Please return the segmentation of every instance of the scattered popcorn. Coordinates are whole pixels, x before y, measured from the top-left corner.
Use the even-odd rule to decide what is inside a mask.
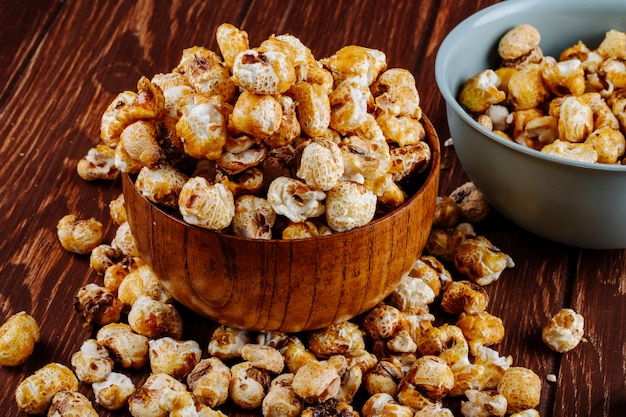
[[[545,344],[553,350],[560,353],[564,353],[573,349],[579,344],[583,337],[584,333],[584,320],[583,316],[568,308],[564,308],[554,315],[546,325],[542,328],[542,338]]]
[[[8,318],[0,327],[0,366],[16,366],[21,364],[27,360],[33,352],[35,345],[40,339],[40,330],[37,322],[32,316],[25,312],[19,312]]]

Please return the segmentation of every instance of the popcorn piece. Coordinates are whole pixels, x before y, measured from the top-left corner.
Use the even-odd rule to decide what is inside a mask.
[[[114,149],[119,142],[121,133],[126,126],[132,122],[131,113],[130,109],[138,94],[131,91],[124,91],[116,96],[109,105],[103,114],[101,119],[100,132],[100,136],[104,144]]]
[[[244,361],[236,364],[231,367],[231,378],[229,390],[230,397],[235,404],[245,409],[253,409],[261,406],[270,384],[269,372],[255,367],[250,362]]]
[[[296,114],[296,107],[300,105],[300,103],[296,102],[293,98],[285,94],[276,97],[281,106],[282,114],[279,128],[269,137],[264,139],[264,143],[271,147],[279,147],[288,145],[294,142],[300,135],[302,130]]]
[[[276,219],[276,213],[268,201],[264,198],[251,195],[244,195],[237,198],[235,202],[235,211],[232,223],[233,233],[238,236],[259,239],[272,239],[272,228]]]
[[[583,316],[568,308],[564,308],[557,312],[542,329],[542,340],[553,350],[560,353],[565,353],[575,348],[580,342],[584,334],[584,320]]]
[[[201,351],[197,342],[192,340],[184,341],[179,341],[167,336],[157,339],[149,340],[149,357],[152,373],[156,374],[161,373],[169,375],[180,380],[186,377],[201,359]]]
[[[243,346],[241,350],[241,356],[244,361],[248,361],[254,367],[266,370],[274,374],[278,374],[284,369],[284,357],[275,347],[265,346],[258,344],[254,344],[250,343]]]
[[[497,387],[497,391],[507,399],[507,413],[511,414],[536,407],[540,403],[541,389],[541,379],[532,370],[521,367],[510,367],[504,374]]]
[[[344,171],[344,166],[341,151],[337,144],[325,139],[316,139],[305,143],[297,149],[297,169],[296,173],[297,177],[305,181],[307,185],[322,191],[327,191],[333,188],[342,176]]]
[[[199,159],[206,159],[213,160],[220,157],[227,135],[227,116],[232,110],[230,106],[223,101],[221,97],[204,93],[196,93],[183,96],[180,100],[181,115],[176,125],[176,134],[182,138],[184,150],[189,156]]]
[[[193,177],[185,183],[180,193],[179,200],[179,209],[185,221],[193,225],[213,230],[219,230],[229,226],[234,216],[235,208],[233,194],[222,183],[209,183],[204,177]]]
[[[148,359],[149,343],[147,337],[134,333],[129,325],[122,323],[111,323],[101,328],[96,335],[96,341],[108,349],[114,360],[124,368],[131,368],[138,369],[142,367]]]
[[[64,249],[71,252],[79,254],[86,254],[102,243],[104,230],[102,224],[94,218],[81,220],[71,213],[61,218],[57,224],[57,235],[60,242]]]
[[[482,286],[487,285],[497,280],[505,269],[515,265],[511,257],[501,251],[491,243],[488,239],[483,236],[467,237],[457,248],[454,257],[454,264],[457,270],[475,283]]]
[[[517,65],[521,62],[537,62],[541,60],[542,54],[539,45],[541,37],[537,29],[530,25],[526,24],[520,24],[510,30],[501,37],[498,46],[498,54],[504,61],[503,65]]]
[[[394,116],[406,116],[418,120],[422,118],[422,111],[420,107],[420,98],[415,84],[415,80],[411,72],[405,69],[397,68],[392,68],[383,72],[374,83],[372,87],[376,105],[381,111]]]
[[[415,411],[410,407],[402,405],[396,402],[392,395],[385,393],[377,393],[370,396],[363,405],[362,412],[363,417],[391,416],[402,417],[413,417]]]
[[[455,325],[460,328],[468,341],[471,354],[476,356],[478,351],[478,346],[488,346],[499,343],[504,339],[505,329],[501,319],[484,311],[472,314],[461,313]]]
[[[453,261],[455,253],[459,245],[468,237],[475,236],[475,233],[473,227],[470,223],[460,223],[456,226],[451,228],[435,228],[431,229],[425,248],[430,255],[440,258],[446,261]]]
[[[460,220],[471,224],[475,224],[481,222],[487,216],[490,211],[490,207],[480,190],[479,191],[473,182],[466,182],[454,190],[449,196],[456,204],[460,211]]]
[[[234,99],[236,87],[230,77],[229,69],[223,63],[218,54],[206,48],[197,46],[183,50],[180,64],[175,70],[185,75],[196,91],[212,95],[220,95],[225,102]]]
[[[508,89],[507,100],[514,110],[523,110],[535,108],[548,99],[549,93],[545,86],[541,72],[541,68],[539,64],[530,63],[511,75],[507,85]]]
[[[95,147],[90,149],[87,154],[77,163],[77,172],[80,177],[87,181],[104,180],[115,180],[119,175],[119,171],[115,165],[115,150],[112,148],[104,144],[99,144]]]
[[[18,408],[23,412],[30,414],[43,414],[50,405],[56,393],[63,391],[78,391],[78,380],[72,371],[64,365],[52,362],[42,367],[26,378],[19,384],[15,392],[15,398]]]
[[[262,402],[261,410],[264,417],[299,417],[303,409],[303,402],[296,394],[291,386],[294,374],[286,373],[278,376],[271,382],[269,390]]]
[[[179,195],[182,188],[188,179],[186,175],[170,166],[171,165],[161,165],[154,168],[144,167],[140,170],[135,181],[135,186],[140,193],[151,202],[162,205],[169,208],[177,208]]]
[[[481,71],[468,79],[464,83],[458,98],[460,103],[473,113],[481,113],[487,110],[491,105],[503,102],[506,98],[506,94],[498,88],[501,81],[497,74],[491,69]]]
[[[171,296],[167,293],[161,285],[158,277],[149,265],[141,262],[132,265],[130,269],[126,268],[127,272],[120,283],[117,291],[118,297],[127,307],[131,307],[139,297],[144,296],[160,302],[167,303],[172,300]]]
[[[114,199],[109,203],[109,212],[111,217],[114,222],[118,226],[127,221],[127,216],[124,204],[124,195],[121,193]]]
[[[51,417],[73,417],[77,416],[92,417],[97,417],[98,415],[90,401],[87,397],[79,392],[73,391],[60,391],[54,395],[47,415]]]
[[[132,380],[127,376],[121,373],[112,372],[102,381],[93,383],[92,386],[94,393],[96,403],[109,410],[118,410],[127,405],[130,397],[136,390]]]
[[[195,397],[202,403],[210,407],[216,407],[225,403],[228,398],[231,375],[230,369],[217,357],[211,357],[199,361],[187,376],[186,382]]]
[[[598,47],[597,51],[604,59],[612,58],[626,60],[626,33],[620,31],[615,29],[612,29],[606,32],[604,39]]]
[[[591,146],[596,152],[598,156],[597,163],[614,164],[618,164],[620,160],[624,155],[626,147],[626,141],[623,134],[619,130],[611,128],[601,128],[591,132],[587,137],[585,144]]]
[[[237,131],[250,135],[260,140],[268,138],[279,130],[282,120],[283,113],[281,103],[270,95],[263,95],[244,90],[239,96],[232,112],[232,124]]]
[[[128,408],[132,416],[137,417],[142,417],[167,416],[168,412],[161,407],[161,398],[167,393],[169,397],[172,393],[168,391],[181,392],[186,392],[186,386],[182,383],[169,375],[163,374],[152,374],[147,379],[144,384],[131,395],[128,402]]]
[[[151,82],[159,87],[163,91],[164,101],[164,118],[168,118],[174,127],[181,111],[180,103],[185,101],[181,100],[184,96],[192,94],[197,91],[192,86],[189,80],[185,75],[178,72],[170,72],[168,73],[164,73],[156,74],[152,77]],[[157,120],[157,126],[159,123]]]
[[[157,134],[155,125],[151,122],[143,120],[139,120],[124,128],[120,136],[120,145],[131,160],[143,166],[154,167],[161,157],[161,149],[156,139]]]
[[[426,355],[417,359],[403,378],[400,384],[407,384],[415,389],[420,391],[432,400],[439,400],[446,396],[454,385],[454,374],[446,362],[438,356]]]
[[[430,146],[426,142],[420,141],[416,143],[403,146],[390,148],[389,154],[391,164],[388,171],[393,175],[393,181],[397,183],[406,178],[410,177],[415,173],[421,173],[428,167],[432,156]]]
[[[366,225],[373,219],[376,209],[376,195],[362,185],[351,181],[339,181],[338,184],[326,193],[326,219],[329,226],[335,231],[342,232]]]
[[[389,361],[380,360],[372,371],[365,374],[364,381],[364,385],[367,392],[373,397],[381,397],[379,394],[386,394],[382,398],[387,398],[387,396],[396,396],[398,389],[398,385],[404,374],[399,368]]]
[[[586,84],[585,73],[581,61],[577,59],[570,59],[557,62],[555,58],[551,57],[545,57],[541,63],[541,70],[544,81],[552,94],[558,96],[562,96],[570,94],[575,96],[579,96],[585,92]]]
[[[128,315],[128,323],[134,332],[152,339],[167,336],[176,339],[180,339],[183,328],[182,318],[174,305],[155,300],[147,296],[142,295],[134,302]]]
[[[232,78],[236,85],[255,94],[266,95],[274,95],[283,93],[289,89],[289,87],[295,83],[296,79],[295,69],[290,57],[279,51],[271,51],[259,52],[258,50],[250,49],[238,54],[234,60],[232,70]]]
[[[250,168],[257,166],[267,155],[267,147],[248,135],[243,135],[236,138],[232,137],[228,137],[224,146],[222,154],[216,161],[219,168],[227,174],[232,175],[238,174]]]
[[[36,320],[32,316],[27,313],[22,311],[11,316],[0,326],[0,367],[5,366],[16,366],[25,362],[33,352],[35,344],[40,341],[40,334],[39,327]]]
[[[208,353],[222,360],[237,358],[241,356],[241,350],[245,344],[253,343],[253,335],[248,331],[222,325],[216,328],[212,335],[208,345]]]
[[[384,53],[378,50],[354,45],[349,45],[343,47],[330,57],[322,59],[320,62],[331,70],[335,82],[339,84],[348,79],[353,80],[360,86],[368,87],[377,79],[379,74],[387,68],[386,57]]]
[[[293,379],[292,386],[297,395],[303,399],[307,403],[320,403],[334,397],[339,391],[341,383],[341,379],[336,369],[331,363],[325,362],[311,361],[298,369]]]
[[[317,362],[316,356],[310,351],[299,340],[293,343],[285,350],[284,354],[285,358],[285,362],[290,372],[295,374],[299,369],[308,364],[312,362]]]
[[[403,316],[399,309],[393,306],[382,303],[369,311],[363,319],[363,328],[367,336],[375,340],[384,340],[392,337],[404,327]]]
[[[104,325],[118,321],[120,317],[123,307],[123,303],[111,292],[105,288],[94,283],[90,283],[78,290],[75,297],[74,308],[85,317],[86,324]]]
[[[468,280],[462,280],[460,281],[451,281],[444,286],[443,294],[441,302],[441,307],[447,312],[453,314],[458,314],[465,312],[469,314],[477,313],[485,310],[488,304],[489,298],[483,287]]]
[[[334,231],[324,224],[306,220],[308,221],[291,223],[282,231],[282,239],[295,239],[314,238],[331,235]]]
[[[543,147],[540,151],[547,154],[577,161],[592,163],[598,162],[598,154],[595,149],[591,145],[584,143],[573,143],[557,139],[550,144]]]
[[[235,59],[238,54],[249,49],[250,47],[247,32],[243,31],[232,25],[224,22],[223,24],[219,25],[216,31],[216,38],[218,46],[228,69],[232,71]]]
[[[462,401],[461,412],[465,417],[501,417],[505,415],[507,408],[507,401],[504,396],[494,391],[487,391],[469,390],[465,392],[465,394],[469,401]]]
[[[593,129],[593,113],[590,107],[584,103],[581,99],[571,96],[567,96],[561,104],[558,122],[559,136],[561,140],[565,140],[576,143],[584,141],[588,135]]]
[[[328,93],[323,85],[302,81],[298,81],[290,90],[298,104],[296,110],[296,114],[302,130],[305,134],[312,138],[322,136],[329,127],[331,118],[331,107]]]
[[[119,251],[123,254],[130,257],[138,257],[139,253],[128,221],[125,221],[119,225],[115,233],[115,235],[111,243],[112,248]]]
[[[342,355],[355,350],[365,348],[365,341],[363,337],[363,333],[357,324],[347,321],[343,321],[338,323],[332,324],[322,329],[316,330],[310,333],[308,340],[309,349],[318,357],[328,357],[334,355]]]
[[[329,100],[331,108],[330,127],[341,134],[356,130],[365,120],[368,113],[367,108],[368,102],[371,97],[371,92],[367,86],[362,86],[352,79],[347,79],[336,87],[329,96]]]
[[[267,194],[267,199],[274,209],[277,214],[283,215],[293,222],[299,222],[322,215],[325,211],[325,207],[322,202],[326,196],[324,192],[316,190],[300,181],[289,177],[277,177],[270,185]]]
[[[88,339],[83,342],[79,351],[74,353],[71,358],[71,364],[74,368],[75,373],[79,381],[87,383],[91,383],[104,381],[112,371],[115,362],[110,358],[108,352],[105,347],[101,345],[94,339]]]
[[[91,251],[90,256],[90,265],[98,275],[103,275],[108,268],[115,264],[117,259],[121,256],[121,252],[112,248],[110,245],[104,244],[100,244]]]

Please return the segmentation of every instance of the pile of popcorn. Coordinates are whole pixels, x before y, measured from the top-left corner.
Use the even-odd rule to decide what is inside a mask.
[[[606,32],[605,37],[595,50],[590,49],[582,40],[561,52],[558,57],[544,56],[540,46],[540,34],[536,28],[527,24],[520,24],[509,31],[499,41],[498,50],[502,65],[496,69],[484,69],[465,81],[458,97],[459,101],[481,124],[493,132],[523,145],[552,155],[585,162],[609,164],[624,164],[626,121],[626,33],[614,29]]]
[[[218,325],[206,347],[183,337],[184,323],[176,302],[162,287],[153,269],[140,258],[128,221],[122,193],[108,205],[116,231],[111,243],[103,243],[103,223],[66,214],[57,224],[57,234],[62,247],[75,254],[88,254],[96,280],[77,290],[74,306],[94,332],[71,357],[71,364],[49,363],[24,379],[14,391],[18,409],[30,414],[98,416],[96,409],[127,410],[133,417],[220,417],[229,406],[256,411],[266,417],[453,416],[447,399],[460,399],[462,416],[538,416],[542,382],[538,375],[493,349],[506,335],[502,320],[488,312],[489,298],[484,286],[497,281],[505,269],[515,266],[512,259],[473,229],[489,213],[489,206],[471,182],[438,199],[432,229],[424,253],[388,298],[360,317],[304,333],[256,332]],[[272,37],[262,49],[241,51],[248,41],[244,33],[226,24],[217,31],[226,66],[209,64],[214,55],[198,47],[185,51],[180,67],[173,73],[139,81],[138,92],[119,95],[103,117],[103,142],[77,165],[83,179],[116,178],[120,172],[137,173],[137,187],[159,204],[175,206],[182,199],[189,218],[203,219],[200,213],[190,214],[195,205],[184,197],[189,191],[201,200],[205,194],[228,200],[241,191],[240,199],[253,197],[242,173],[257,170],[254,161],[281,158],[285,152],[300,162],[294,165],[296,176],[284,175],[285,164],[263,170],[263,184],[269,175],[278,195],[290,195],[289,183],[295,181],[314,197],[304,205],[312,210],[325,193],[327,213],[330,193],[342,184],[391,205],[400,203],[396,180],[412,163],[397,164],[394,149],[407,156],[414,146],[422,150],[413,162],[424,160],[414,82],[405,71],[382,70],[381,53],[353,46],[324,61],[330,71],[314,62],[294,37]],[[15,366],[27,360],[41,335],[36,319],[21,311],[0,326],[0,366]],[[267,90],[253,93],[242,87],[253,79],[247,72],[237,73],[238,66],[261,64],[280,69],[285,62],[277,57],[279,47],[287,48],[296,60],[297,98]],[[573,349],[583,337],[583,318],[571,310],[561,310],[543,330],[543,341],[560,353]],[[254,112],[267,106],[258,102],[239,114],[236,108],[242,96],[266,103],[276,99],[284,117],[276,125],[314,129],[293,140],[281,129],[273,131]],[[266,77],[259,87],[285,89],[281,78]],[[233,109],[219,97],[242,88]],[[365,106],[388,110],[366,114],[360,123],[360,99]],[[404,80],[402,92],[396,91],[397,81],[383,85],[385,74]],[[284,212],[271,208],[289,218],[296,210],[283,196]],[[309,109],[302,114],[293,119],[295,101]],[[364,85],[373,81],[379,86],[370,98]],[[210,69],[233,72],[232,78],[206,71]],[[83,384],[92,387],[88,396],[78,392]],[[246,166],[236,175],[224,167]],[[297,217],[292,223],[320,225]],[[184,178],[186,169],[204,173]],[[358,67],[359,79],[353,79],[347,74]],[[137,386],[130,375],[144,374]],[[217,94],[191,92],[205,87]],[[324,227],[339,230],[330,219]],[[194,177],[193,190],[184,189]],[[206,181],[207,171],[216,176]]]
[[[184,49],[180,63],[170,72],[138,80],[137,91],[121,92],[102,115],[100,144],[90,150],[78,165],[78,173],[87,180],[116,178],[120,172],[136,176],[135,185],[145,198],[180,215],[186,222],[199,227],[260,239],[309,237],[344,231],[366,225],[375,217],[403,204],[407,196],[402,186],[412,175],[427,170],[431,157],[414,77],[407,69],[387,68],[386,55],[381,51],[354,45],[344,47],[328,58],[318,60],[298,38],[288,34],[272,36],[255,48],[250,47],[247,33],[229,24],[218,26],[216,36],[221,55],[203,47]]]

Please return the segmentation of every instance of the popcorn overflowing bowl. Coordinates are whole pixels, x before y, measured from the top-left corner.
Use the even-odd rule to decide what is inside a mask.
[[[544,58],[535,63],[540,68],[550,63],[545,57],[554,57],[558,62],[561,53],[571,47],[590,57],[595,56],[596,50],[611,30],[621,32],[626,30],[626,3],[614,0],[585,1],[577,0],[558,0],[547,2],[539,0],[510,0],[487,8],[469,17],[450,32],[438,50],[435,70],[438,86],[446,102],[448,122],[455,150],[468,176],[497,210],[522,227],[549,240],[577,247],[597,249],[626,248],[626,223],[622,221],[626,208],[626,168],[623,164],[623,148],[614,163],[592,162],[572,159],[538,150],[539,140],[531,134],[521,138],[505,137],[494,129],[490,131],[478,122],[477,113],[471,113],[458,99],[466,81],[482,71],[499,68],[505,61],[498,51],[501,38],[515,27],[526,24],[534,27],[540,36],[539,48]],[[615,129],[623,135],[626,131],[622,93],[624,86],[609,78],[610,69],[591,75],[587,72],[582,86],[584,93],[593,92],[597,98],[614,95],[610,105],[620,125]],[[549,99],[545,98],[537,107],[543,116],[554,116],[552,123],[558,123],[559,113],[550,113]],[[542,84],[552,96],[550,81],[544,71]],[[558,100],[581,94],[560,90]],[[533,59],[530,52],[509,65],[519,65],[525,59]],[[529,133],[519,116],[516,129]],[[572,145],[563,141],[554,141],[566,149]],[[523,113],[511,111],[508,121]],[[622,34],[617,34],[615,44],[621,44]],[[502,103],[514,102],[510,94]],[[565,117],[561,117],[564,130],[568,126]],[[615,75],[623,77],[624,71],[619,69]],[[626,54],[626,42],[620,47]],[[594,114],[593,120],[598,123],[598,114]],[[589,49],[583,51],[580,41]],[[599,61],[610,61],[604,55]]]
[[[429,169],[412,180],[419,188],[403,205],[387,215],[364,226],[347,231],[314,238],[287,240],[280,239],[260,240],[211,231],[192,226],[151,203],[138,192],[129,176],[123,176],[123,187],[128,217],[141,258],[153,267],[165,289],[182,304],[199,314],[227,325],[254,330],[294,332],[319,328],[354,317],[370,309],[391,293],[403,275],[409,271],[424,248],[430,229],[438,190],[440,162],[438,137],[431,124],[425,119],[428,141],[432,148],[432,159]]]
[[[251,49],[246,32],[224,23],[215,32],[221,54],[196,46],[184,50],[179,64],[169,72],[139,79],[136,91],[121,92],[110,104],[101,118],[101,143],[78,163],[78,173],[85,179],[111,179],[122,173],[124,202],[134,253],[152,268],[169,294],[192,310],[225,325],[253,330],[292,332],[315,329],[355,317],[386,298],[419,257],[429,235],[438,193],[440,155],[438,135],[421,108],[414,76],[406,69],[388,67],[384,52],[356,45],[345,46],[329,57],[317,60],[308,48],[290,34],[272,36]]]

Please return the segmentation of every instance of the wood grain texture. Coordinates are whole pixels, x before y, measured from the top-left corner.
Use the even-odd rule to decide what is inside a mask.
[[[434,63],[438,46],[450,29],[468,15],[497,1],[443,0],[403,0],[350,2],[337,0],[303,1],[266,0],[192,1],[79,1],[3,0],[0,19],[0,211],[0,319],[23,310],[33,315],[40,324],[42,338],[31,358],[21,366],[0,369],[0,411],[9,416],[26,416],[17,410],[12,392],[21,380],[51,360],[69,365],[71,356],[86,338],[94,336],[94,328],[85,325],[73,307],[74,294],[82,285],[99,279],[89,267],[88,258],[64,252],[56,238],[56,222],[67,213],[96,218],[107,224],[105,240],[111,240],[114,230],[109,218],[108,203],[121,192],[121,183],[88,183],[77,178],[75,164],[98,140],[101,113],[117,93],[134,87],[140,76],[169,71],[178,62],[182,49],[198,44],[215,49],[214,31],[220,23],[229,22],[248,30],[253,46],[272,34],[291,33],[299,37],[320,58],[350,43],[384,50],[391,66],[409,68],[415,75],[423,107],[444,142],[448,137],[444,105],[434,79]],[[490,312],[503,318],[508,334],[497,350],[513,357],[514,363],[532,368],[543,378],[551,372],[559,377],[556,383],[543,382],[541,416],[621,416],[626,406],[626,331],[622,322],[626,314],[625,251],[584,251],[554,244],[529,234],[494,212],[476,229],[515,259],[516,267],[505,272],[499,281],[487,288],[490,298]],[[586,317],[586,341],[574,351],[561,355],[551,352],[540,341],[540,327],[561,307],[573,307]],[[451,147],[442,149],[441,194],[447,194],[467,179]],[[186,324],[184,338],[195,338],[204,348],[215,324],[181,308]],[[256,416],[260,413],[244,411],[228,406],[231,416]],[[131,374],[137,384],[147,375],[146,370]],[[99,408],[100,416],[123,416],[125,412],[111,413]],[[82,383],[80,391],[93,398],[90,388]]]

